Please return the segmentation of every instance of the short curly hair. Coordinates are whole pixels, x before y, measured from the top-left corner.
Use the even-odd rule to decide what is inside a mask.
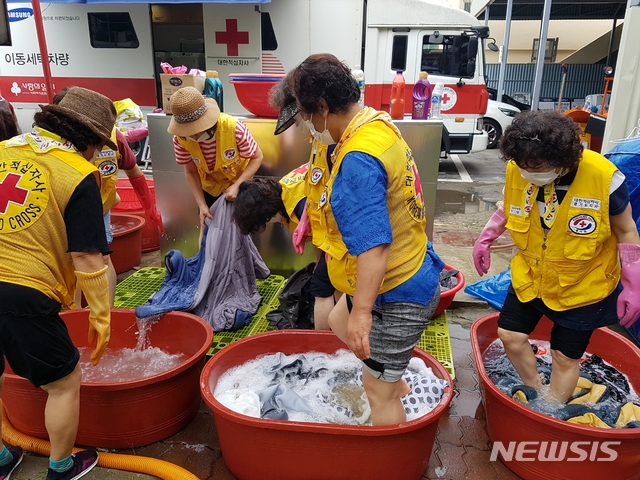
[[[285,212],[285,207],[282,198],[282,187],[277,179],[265,177],[261,178],[255,178],[242,182],[239,188],[237,197],[233,203],[234,207],[233,215],[233,219],[243,234],[256,233],[265,229],[266,225],[276,214]]]
[[[301,110],[307,114],[319,113],[322,98],[326,103],[331,114],[346,112],[352,104],[357,103],[360,97],[360,90],[356,81],[352,75],[350,69],[332,54],[312,54],[292,71],[293,93]]]
[[[502,159],[506,161],[513,159],[519,167],[528,168],[535,168],[543,165],[573,169],[577,166],[582,156],[583,148],[579,138],[581,131],[579,126],[569,117],[553,111],[525,111],[516,115],[512,124],[506,128],[499,144]]]

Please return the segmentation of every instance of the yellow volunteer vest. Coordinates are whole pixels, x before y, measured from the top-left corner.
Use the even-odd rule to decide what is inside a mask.
[[[116,202],[116,189],[118,173],[118,162],[121,156],[120,152],[112,150],[110,147],[105,146],[98,156],[94,159],[94,163],[100,174],[101,178],[100,189],[104,214],[112,208]],[[116,131],[114,126],[111,136],[111,140],[117,145]]]
[[[282,193],[281,197],[287,214],[289,218],[289,223],[284,218],[280,221],[284,225],[293,233],[299,223],[299,219],[295,214],[295,209],[299,202],[305,198],[305,181],[308,171],[309,165],[305,164],[297,168],[283,177],[279,182],[282,187]]]
[[[203,190],[216,197],[222,194],[228,187],[232,185],[245,170],[249,160],[240,156],[238,152],[235,135],[237,119],[222,112],[217,122],[216,141],[216,162],[213,172],[208,166],[198,142],[186,138],[178,137],[178,142],[190,153],[199,173]]]
[[[621,275],[617,249],[617,239],[611,229],[609,218],[609,195],[611,180],[617,168],[601,155],[585,149],[576,175],[556,213],[557,217],[545,240],[539,212],[535,199],[538,187],[533,186],[530,213],[526,213],[525,191],[531,185],[521,177],[517,165],[511,160],[507,167],[504,209],[512,239],[519,250],[511,262],[512,283],[519,299],[525,303],[539,297],[551,309],[561,311],[595,303],[607,297],[617,286]]]
[[[71,144],[51,133],[38,128],[38,135],[25,134],[0,144],[0,281],[26,286],[40,291],[66,308],[73,306],[76,281],[71,256],[66,252],[68,244],[64,219],[64,211],[75,188],[87,176],[97,172],[93,164],[82,157]]]
[[[306,192],[307,202],[306,206],[311,228],[312,238],[313,245],[319,246],[323,243],[324,239],[321,229],[321,218],[322,214],[319,203],[331,174],[327,160],[327,146],[320,143],[314,140],[312,146],[311,154],[309,160],[309,172],[306,178]]]
[[[381,161],[388,175],[387,204],[393,237],[387,269],[379,293],[387,292],[401,284],[417,272],[423,263],[427,245],[426,224],[424,204],[418,172],[410,149],[386,114],[366,107],[352,120],[333,154],[334,162],[333,172],[337,173],[346,154],[357,151],[371,155]],[[319,204],[322,212],[320,229],[323,239],[320,248],[328,254],[328,270],[331,282],[337,290],[350,294],[354,294],[357,277],[356,258],[348,253],[332,213],[330,202],[335,174],[327,182],[326,194],[321,197]]]

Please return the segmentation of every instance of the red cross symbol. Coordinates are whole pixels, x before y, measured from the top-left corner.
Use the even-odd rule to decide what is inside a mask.
[[[249,44],[249,32],[247,31],[242,32],[238,31],[238,23],[237,19],[226,19],[226,31],[220,32],[215,32],[215,38],[216,44],[227,44],[227,56],[239,56],[239,47],[240,44]]]
[[[292,171],[292,173],[295,177],[296,174],[305,174],[308,170],[308,164],[305,164],[301,166]]]
[[[447,104],[450,99],[451,101],[451,97],[449,97],[447,93],[444,93],[442,96],[442,102],[443,104]]]
[[[5,178],[0,184],[0,214],[5,214],[7,210],[9,202],[10,202],[20,205],[24,205],[29,192],[29,190],[20,187],[16,187],[22,176],[14,173],[8,173]]]

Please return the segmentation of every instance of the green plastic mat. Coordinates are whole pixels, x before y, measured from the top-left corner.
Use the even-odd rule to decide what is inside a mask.
[[[428,327],[425,329],[417,346],[430,354],[438,360],[445,368],[453,379],[455,379],[455,372],[451,345],[446,315],[446,311],[433,318]]]
[[[133,309],[148,302],[150,296],[154,293],[159,290],[165,277],[166,269],[159,267],[146,267],[140,269],[117,285],[114,304],[114,308],[124,308]]]
[[[279,306],[278,296],[287,280],[283,276],[272,275],[265,279],[257,279],[258,290],[262,297],[262,302],[250,325],[233,332],[215,332],[212,346],[207,355],[213,355],[226,346],[235,341],[248,336],[275,329],[266,321],[266,314]],[[155,267],[144,267],[117,285],[114,307],[119,308],[134,308],[147,302],[150,296],[160,289],[166,273],[165,268]],[[432,320],[421,336],[418,346],[436,358],[447,370],[454,380],[455,372],[446,314],[444,312]]]

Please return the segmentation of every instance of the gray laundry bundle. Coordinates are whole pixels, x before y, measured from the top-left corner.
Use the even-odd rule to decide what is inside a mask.
[[[250,316],[256,313],[262,299],[257,289],[256,278],[268,278],[270,272],[249,235],[243,235],[232,218],[234,204],[226,201],[222,195],[209,210],[214,220],[206,219],[206,242],[204,252],[204,265],[194,303],[193,313],[206,320],[217,331],[233,329],[240,314],[244,313]]]

